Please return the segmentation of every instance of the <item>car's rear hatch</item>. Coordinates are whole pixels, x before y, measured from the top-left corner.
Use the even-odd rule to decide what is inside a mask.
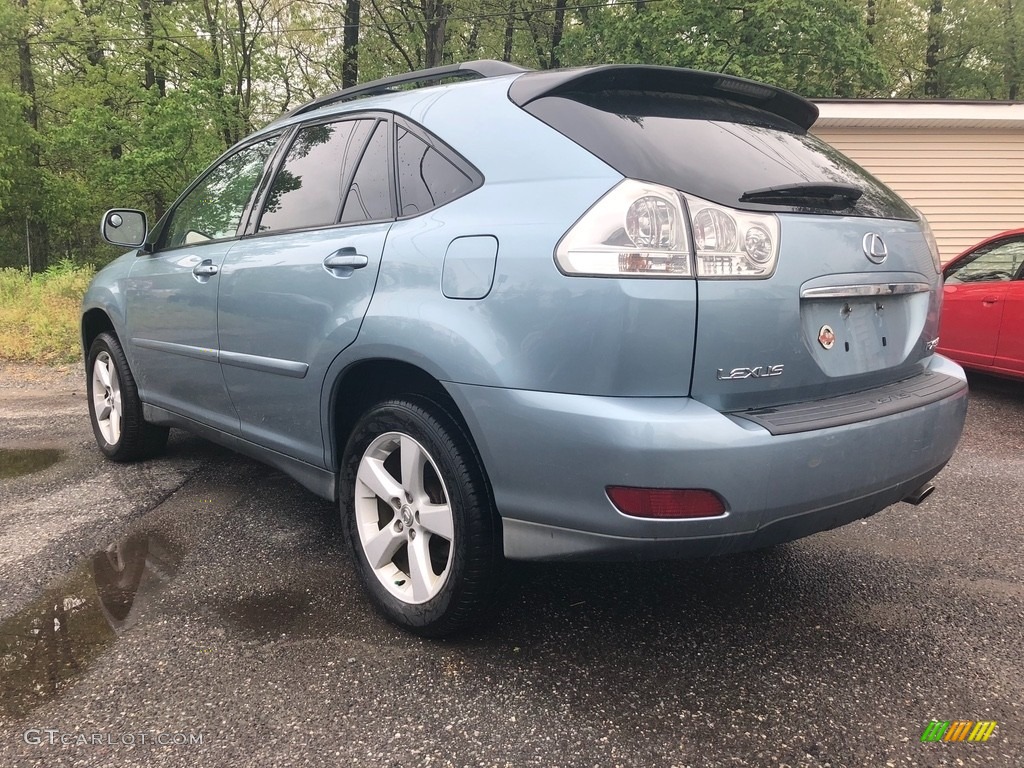
[[[940,280],[936,259],[917,213],[884,185],[807,131],[818,113],[813,105],[785,91],[721,75],[656,67],[612,67],[521,76],[513,83],[509,98],[631,178],[681,191],[688,211],[698,297],[697,328],[660,329],[664,333],[695,333],[695,346],[691,382],[680,382],[680,390],[722,411],[762,408],[848,394],[910,378],[921,371],[936,339]],[[724,219],[742,245],[745,222],[763,220],[774,241],[774,261],[759,274],[737,269],[732,261],[701,257],[701,249],[723,236],[717,228]],[[714,210],[714,217],[697,218],[702,206]]]

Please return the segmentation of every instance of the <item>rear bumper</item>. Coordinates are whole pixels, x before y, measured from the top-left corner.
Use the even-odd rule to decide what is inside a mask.
[[[938,473],[953,453],[963,428],[967,401],[966,377],[957,365],[937,355],[931,359],[930,370],[964,382],[943,398],[906,410],[835,427],[777,435],[748,420],[722,414],[690,398],[609,398],[450,384],[446,385],[466,419],[487,469],[502,520],[506,556],[513,559],[621,559],[708,556],[795,539],[869,516],[896,502]],[[727,514],[712,519],[663,521],[631,518],[618,512],[604,493],[607,485],[676,488],[705,488],[715,491],[726,501]]]

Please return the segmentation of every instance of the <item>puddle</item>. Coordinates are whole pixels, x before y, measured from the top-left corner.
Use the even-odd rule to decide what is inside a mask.
[[[61,582],[47,589],[39,600],[0,624],[0,713],[19,718],[59,694],[116,640],[118,636],[136,623],[152,597],[176,574],[177,559],[156,535],[136,534],[113,544],[85,559]]]
[[[43,449],[12,449],[0,448],[0,479],[24,475],[44,469],[58,462],[63,456],[63,451],[51,448]]]

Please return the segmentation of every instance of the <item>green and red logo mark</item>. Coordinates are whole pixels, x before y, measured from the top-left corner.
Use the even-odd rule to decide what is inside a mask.
[[[976,742],[987,741],[992,734],[997,725],[996,721],[933,721],[929,722],[920,738],[920,742],[956,742],[969,741]]]

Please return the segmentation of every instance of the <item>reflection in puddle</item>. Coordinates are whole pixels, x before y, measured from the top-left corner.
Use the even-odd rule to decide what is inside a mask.
[[[58,449],[12,449],[0,448],[0,479],[24,475],[44,469],[54,464],[62,458],[63,452]]]
[[[175,573],[177,560],[164,543],[152,534],[135,534],[87,558],[62,582],[48,589],[39,600],[0,624],[0,713],[20,717],[44,702],[53,698],[111,644],[119,634],[135,623],[149,601]]]

